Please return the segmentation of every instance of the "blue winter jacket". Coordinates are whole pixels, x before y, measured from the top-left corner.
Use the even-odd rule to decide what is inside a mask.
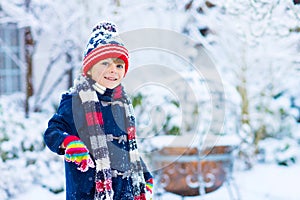
[[[84,111],[78,93],[65,93],[62,97],[58,110],[48,122],[48,127],[44,134],[44,141],[50,150],[60,155],[64,155],[64,150],[60,148],[61,144],[68,135],[72,135],[79,136],[86,146],[91,150],[88,134],[83,133],[87,126]],[[86,172],[82,172],[77,169],[78,166],[74,163],[70,162],[65,162],[66,190],[66,200],[94,200],[95,182],[95,168],[91,168]],[[126,171],[130,168],[130,164],[127,141],[123,141],[113,140],[112,142],[108,142],[108,146],[110,154],[111,166],[112,169],[122,172]],[[127,134],[120,128],[125,121],[121,116],[113,116],[110,104],[103,106],[101,103],[101,110],[103,114],[104,125],[105,130],[109,130],[108,132],[114,136],[118,137]],[[122,178],[120,175],[112,179],[114,195],[114,200],[128,200],[133,199],[132,182],[131,178]],[[112,90],[107,90],[104,95],[97,94],[100,101],[110,101]],[[152,176],[143,162],[144,168],[144,177],[146,181]],[[121,107],[116,109],[124,110]]]

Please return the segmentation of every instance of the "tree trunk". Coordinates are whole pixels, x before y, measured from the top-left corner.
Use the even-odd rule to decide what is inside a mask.
[[[29,99],[33,94],[32,74],[32,63],[33,65],[32,59],[34,44],[34,40],[33,40],[30,27],[26,27],[25,30],[24,36],[25,40],[25,53],[26,71],[26,85],[25,92],[26,90],[25,109],[25,116],[28,117],[29,117]]]
[[[72,64],[73,64],[72,60],[72,56],[68,53],[66,53],[66,62],[70,65],[69,69],[70,68],[66,73],[67,73],[68,79],[68,88],[72,87],[73,85],[73,69]]]
[[[255,149],[253,141],[254,136],[252,131],[251,129],[251,125],[249,111],[249,101],[247,87],[247,81],[246,77],[247,67],[242,67],[240,77],[240,83],[237,87],[237,90],[241,98],[241,125],[240,129],[241,131],[242,129],[243,133],[241,136],[242,140],[242,142],[239,154],[240,156],[243,160],[247,169],[251,169],[253,166],[253,157],[255,153]]]

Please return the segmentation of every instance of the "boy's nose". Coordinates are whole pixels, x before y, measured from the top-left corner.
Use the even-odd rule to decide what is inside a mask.
[[[111,63],[110,66],[109,71],[112,73],[116,72],[116,66],[118,66],[114,63]]]

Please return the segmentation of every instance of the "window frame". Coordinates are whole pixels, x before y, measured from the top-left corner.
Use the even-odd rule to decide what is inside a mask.
[[[12,94],[18,92],[24,92],[26,87],[25,78],[25,70],[26,66],[25,61],[24,42],[24,28],[19,28],[17,23],[7,23],[3,24],[0,24],[0,31],[1,31],[0,35],[1,39],[0,44],[0,56],[4,59],[0,61],[0,76],[3,80],[0,80],[0,95],[7,95]],[[3,81],[3,86],[1,83]]]

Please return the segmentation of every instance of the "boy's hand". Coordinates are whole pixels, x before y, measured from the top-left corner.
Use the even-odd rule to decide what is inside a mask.
[[[83,172],[85,172],[87,171],[89,167],[93,168],[95,167],[94,163],[89,154],[89,152],[85,145],[84,144],[78,137],[74,136],[67,136],[64,141],[62,145],[66,148],[65,153],[65,160],[68,162],[72,162],[76,163],[79,167],[77,169]]]

